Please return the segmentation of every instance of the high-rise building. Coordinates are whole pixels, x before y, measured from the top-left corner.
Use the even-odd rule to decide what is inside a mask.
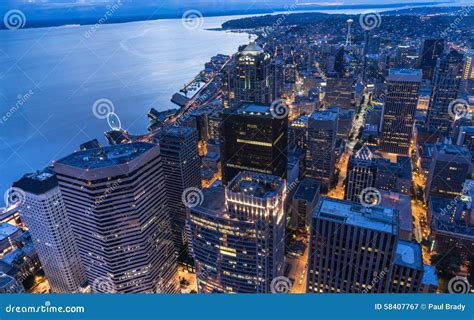
[[[470,50],[465,54],[464,58],[463,75],[463,79],[465,80],[474,79],[474,50]]]
[[[396,256],[393,265],[391,278],[390,291],[392,293],[419,293],[423,288],[423,278],[425,266],[423,264],[421,245],[419,243],[401,240],[399,240],[396,249]]]
[[[463,185],[469,173],[470,169],[472,156],[470,152],[465,146],[461,146],[448,144],[437,144],[433,151],[433,157],[427,179],[425,193],[425,200],[428,201],[430,196],[434,196],[448,198],[455,198],[461,195],[463,189]]]
[[[250,171],[278,176],[282,178],[286,177],[287,169],[288,119],[287,114],[277,118],[273,116],[269,105],[244,104],[239,107],[226,109],[223,116],[221,143],[222,178],[225,185],[230,181],[241,171]]]
[[[163,172],[165,179],[165,189],[168,200],[168,208],[172,223],[172,228],[175,245],[175,249],[179,255],[185,252],[186,246],[185,232],[184,231],[187,214],[187,209],[186,205],[182,200],[183,194],[186,189],[193,188],[201,189],[201,165],[198,150],[198,136],[196,130],[185,127],[166,127],[159,136],[159,141],[161,156],[163,163]]]
[[[382,123],[382,135],[380,148],[383,152],[400,154],[405,155],[409,153],[409,149],[415,118],[415,114],[418,101],[418,94],[422,76],[421,71],[412,69],[390,69],[387,81],[387,93],[385,98],[384,111]]]
[[[324,103],[327,108],[332,107],[339,107],[343,109],[355,109],[353,81],[352,77],[328,77],[327,79],[324,99]]]
[[[435,71],[433,82],[433,88],[427,115],[427,127],[444,135],[448,134],[453,115],[453,111],[449,109],[451,102],[458,98],[461,83],[463,67],[463,55],[455,50],[452,50],[446,55],[439,59]]]
[[[419,65],[422,70],[424,80],[432,80],[437,62],[438,59],[442,54],[444,50],[444,39],[425,39],[422,46],[420,56]]]
[[[333,177],[335,166],[335,149],[337,133],[338,119],[338,114],[328,111],[316,111],[308,118],[307,148],[306,155],[306,176],[310,178],[320,179],[325,188],[328,189],[331,183]]]
[[[291,213],[290,226],[294,229],[304,230],[310,226],[312,213],[318,202],[320,197],[320,181],[315,179],[306,178],[301,181],[298,187],[291,200],[291,208],[290,206]]]
[[[366,145],[350,157],[347,170],[347,179],[344,199],[355,202],[360,202],[360,196],[363,190],[367,188],[373,188],[375,185],[377,170],[377,163],[374,159],[374,155]]]
[[[256,42],[252,42],[237,53],[233,67],[230,71],[229,92],[229,96],[230,106],[238,106],[242,103],[261,103],[265,104],[270,103],[275,99],[272,94],[274,90],[271,58],[270,54],[265,52]],[[273,67],[277,69],[278,65]]]
[[[176,259],[174,249],[170,217],[168,212],[162,161],[159,147],[153,144],[137,143],[123,144],[77,152],[55,162],[54,167],[75,237],[82,263],[93,292],[116,292],[123,293],[146,292],[176,292],[178,288]]]
[[[340,293],[371,292],[375,293],[388,292],[390,285],[390,275],[391,266],[396,254],[395,250],[398,238],[398,216],[396,211],[390,208],[379,206],[367,207],[348,201],[322,197],[313,214],[309,247],[307,281],[307,292],[322,293]],[[374,281],[374,274],[383,274],[387,274]]]
[[[223,188],[212,188],[204,190],[204,199],[202,204],[190,209],[190,217],[191,241],[195,262],[198,290],[203,293],[221,292],[230,293],[266,293],[271,291],[270,285],[273,279],[284,274],[285,227],[285,214],[284,209],[286,193],[286,184],[283,179],[273,176],[247,172],[242,172],[232,180],[225,190],[225,194]]]
[[[76,244],[72,227],[67,214],[65,205],[58,184],[55,173],[50,167],[42,171],[25,175],[12,185],[24,191],[25,197],[20,206],[20,216],[27,225],[31,233],[34,244],[52,292],[59,293],[69,293],[80,292],[82,287],[86,284],[86,277]]]

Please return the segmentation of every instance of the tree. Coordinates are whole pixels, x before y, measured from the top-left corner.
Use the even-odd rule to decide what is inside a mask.
[[[455,276],[454,275],[459,272],[461,264],[462,264],[463,260],[459,253],[456,251],[451,251],[446,254],[437,254],[431,257],[431,263],[435,266],[440,276],[448,278]]]

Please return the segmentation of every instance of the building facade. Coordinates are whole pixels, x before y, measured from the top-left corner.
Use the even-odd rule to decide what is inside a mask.
[[[164,293],[177,292],[177,270],[170,217],[168,212],[162,161],[158,145],[146,143],[130,143],[77,152],[55,162],[54,167],[85,271],[93,292],[144,293]]]
[[[52,292],[57,293],[75,293],[80,292],[87,282],[84,270],[74,236],[73,230],[66,211],[66,207],[54,171],[50,168],[38,172],[24,175],[19,181],[15,182],[13,186],[22,190],[25,194],[25,198],[21,205],[20,214],[22,219],[27,225],[31,233],[34,244]]]

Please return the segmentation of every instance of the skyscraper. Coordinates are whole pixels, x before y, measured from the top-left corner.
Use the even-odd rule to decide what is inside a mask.
[[[284,274],[285,227],[285,214],[284,209],[286,193],[286,183],[279,177],[248,172],[242,172],[232,180],[225,190],[225,194],[223,188],[213,188],[204,190],[204,200],[202,204],[190,209],[190,217],[191,241],[194,255],[199,292],[208,293],[216,292],[235,293],[265,293],[271,291],[270,285],[273,279]]]
[[[271,60],[271,56],[267,53],[256,43],[253,41],[236,54],[235,67],[230,72],[230,77],[229,86],[230,84],[229,94],[230,106],[237,106],[243,103],[271,103],[275,98],[271,95],[274,91]],[[278,66],[274,65],[275,71]]]
[[[333,177],[335,165],[335,148],[337,133],[337,128],[338,122],[337,120],[338,114],[328,111],[316,111],[309,117],[308,122],[306,161],[306,176],[312,178],[321,180],[326,189],[328,189]]]
[[[312,220],[308,261],[307,292],[322,293],[352,293],[365,291],[377,293],[388,292],[391,280],[389,276],[398,238],[398,219],[397,212],[389,208],[378,206],[367,208],[352,202],[322,197],[313,214]],[[374,282],[374,274],[387,274]]]
[[[470,152],[465,146],[461,146],[446,144],[437,144],[434,149],[433,156],[427,179],[425,193],[425,200],[428,201],[430,196],[434,196],[448,198],[455,198],[461,195],[463,189],[463,185],[469,173],[472,156]]]
[[[184,191],[189,188],[196,188],[201,189],[201,165],[198,150],[198,136],[196,130],[185,127],[170,127],[164,129],[159,136],[159,141],[161,156],[163,163],[163,171],[165,179],[165,189],[168,200],[168,207],[172,223],[172,228],[175,245],[175,249],[178,254],[184,252],[186,242],[184,228],[187,215],[187,209],[182,200]]]
[[[405,155],[409,153],[409,149],[414,123],[414,118],[418,101],[418,96],[422,75],[421,70],[405,69],[390,69],[387,81],[387,93],[385,98],[384,111],[382,123],[382,135],[380,148],[383,152],[400,154]]]
[[[27,225],[32,235],[33,241],[51,290],[56,293],[68,293],[79,292],[86,283],[86,278],[74,237],[73,230],[66,212],[66,208],[58,184],[54,171],[50,168],[42,171],[25,175],[12,185],[24,191],[25,198],[21,205],[20,214],[22,219]]]
[[[122,293],[145,292],[177,292],[177,269],[175,256],[173,252],[172,230],[167,205],[162,164],[159,147],[148,143],[130,143],[76,152],[54,163],[54,167],[78,247],[80,256],[93,292],[117,292]]]
[[[273,116],[269,105],[244,104],[239,107],[226,109],[223,116],[221,144],[222,156],[222,177],[225,185],[230,181],[241,171],[250,171],[273,175],[284,178],[286,177],[287,169],[287,151],[288,121],[287,114],[277,118]]]
[[[355,202],[359,202],[361,193],[364,189],[375,186],[377,170],[377,163],[374,159],[374,155],[366,145],[350,157],[347,170],[347,179],[344,199]]]
[[[423,80],[432,80],[437,62],[438,59],[442,54],[444,50],[444,39],[425,39],[422,46],[420,55],[419,60],[420,69],[422,69],[423,76]]]
[[[452,50],[446,55],[439,59],[436,68],[433,80],[433,88],[427,115],[427,127],[444,135],[448,134],[449,128],[453,118],[453,111],[449,109],[450,103],[456,99],[457,99],[460,89],[463,67],[463,55],[455,50]]]

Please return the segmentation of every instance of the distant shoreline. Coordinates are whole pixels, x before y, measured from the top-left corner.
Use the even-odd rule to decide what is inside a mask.
[[[22,8],[24,7],[12,8],[24,12],[26,18],[26,22],[22,29],[70,26],[104,24],[110,24],[145,21],[162,20],[181,19],[183,14],[178,12],[165,14],[151,14],[145,13],[139,14],[133,13],[127,16],[120,16],[119,11],[107,17],[107,21],[99,24],[99,20],[104,17],[109,9],[105,7],[93,7],[95,16],[83,18],[85,14],[81,11],[83,7],[77,7],[76,17],[70,12],[70,8],[58,8],[51,9],[47,7],[36,4],[37,7],[33,12],[31,7]],[[281,14],[287,12],[295,13],[312,12],[318,12],[328,14],[333,14],[337,11],[346,10],[369,10],[388,11],[391,9],[406,9],[411,8],[434,7],[442,5],[450,5],[454,6],[463,5],[450,2],[418,2],[414,3],[402,3],[388,4],[366,5],[337,5],[331,6],[311,5],[298,7],[298,10],[292,10],[288,7],[278,8],[272,11],[268,10],[258,9],[249,11],[247,10],[209,11],[201,10],[204,17],[242,16],[265,15]],[[51,16],[61,16],[62,11],[68,11],[68,18],[51,20],[44,17],[36,17],[37,11],[44,15],[49,10]],[[1,23],[0,30],[7,29],[5,25]],[[152,9],[151,7],[145,8],[143,9]],[[350,13],[339,13],[342,14],[352,14]],[[3,16],[5,12],[0,12]],[[3,8],[8,11],[9,8]],[[89,6],[85,8],[91,9]]]

